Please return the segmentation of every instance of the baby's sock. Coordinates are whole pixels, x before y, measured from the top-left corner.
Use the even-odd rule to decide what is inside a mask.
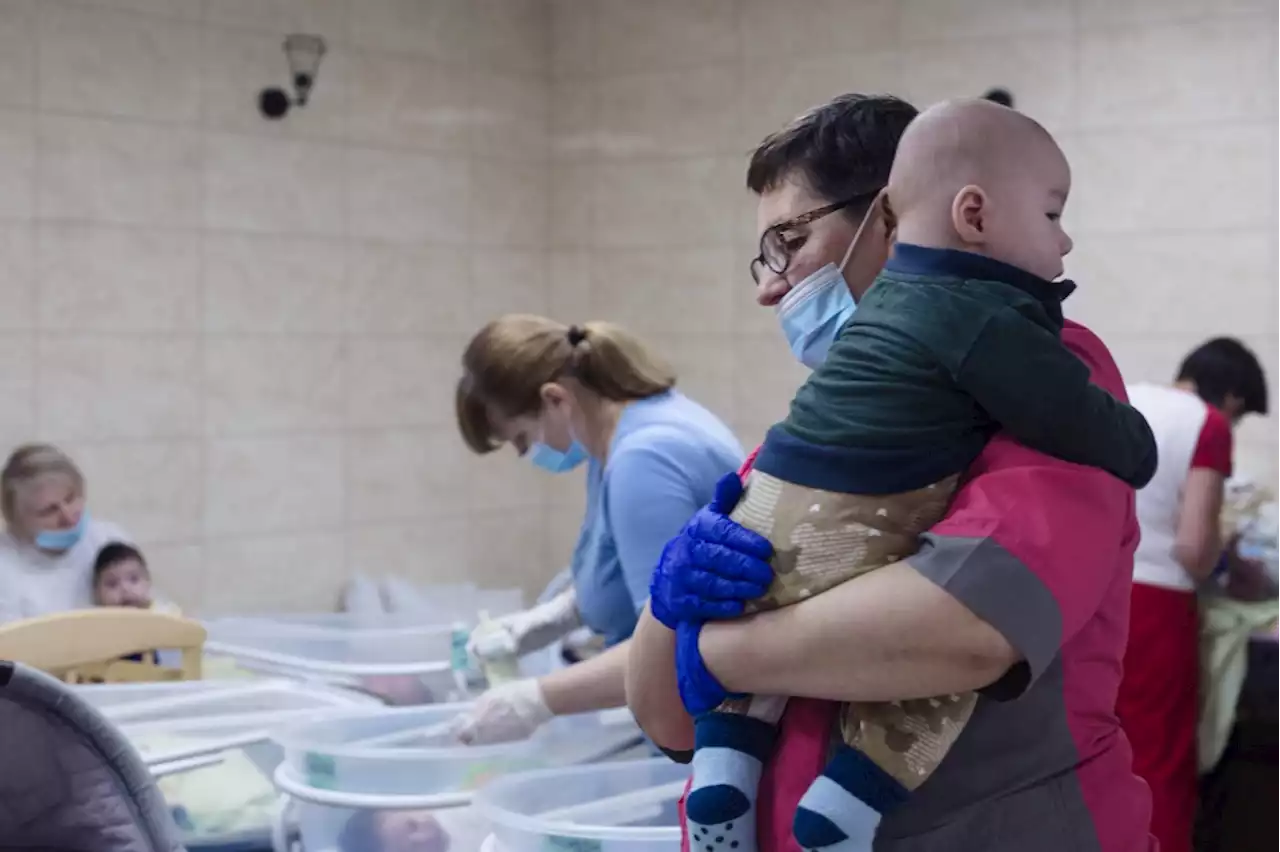
[[[775,725],[748,716],[717,712],[704,715],[696,721],[692,787],[685,803],[691,852],[756,852],[756,800],[763,763],[772,750],[776,734]]]
[[[795,839],[803,849],[827,852],[869,852],[881,815],[906,800],[907,789],[861,752],[846,745],[841,745],[822,774],[808,789],[797,808],[793,827]]]

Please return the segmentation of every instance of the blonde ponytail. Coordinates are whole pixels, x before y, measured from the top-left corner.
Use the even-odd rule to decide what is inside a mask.
[[[541,406],[542,385],[569,376],[604,399],[626,402],[650,397],[672,389],[676,380],[671,368],[651,353],[641,341],[615,324],[593,321],[581,326],[568,326],[543,317],[531,315],[507,315],[490,322],[476,334],[462,355],[463,375],[458,384],[455,401],[458,426],[466,444],[477,453],[491,452],[503,443],[495,433],[492,414],[510,418],[537,413]]]

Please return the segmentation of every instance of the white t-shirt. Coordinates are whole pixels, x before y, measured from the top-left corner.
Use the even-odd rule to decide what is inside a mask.
[[[102,546],[112,542],[132,543],[131,538],[117,526],[91,517],[81,538],[74,547],[60,554],[45,553],[31,545],[17,542],[8,532],[0,533],[0,623],[52,613],[93,606],[92,593],[93,564]]]

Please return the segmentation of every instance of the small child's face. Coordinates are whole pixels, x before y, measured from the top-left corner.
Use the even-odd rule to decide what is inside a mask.
[[[1064,273],[1063,259],[1074,246],[1063,228],[1061,218],[1070,188],[1070,169],[1065,157],[1056,145],[1046,139],[1044,144],[1032,146],[1016,174],[992,188],[994,202],[984,223],[987,248],[990,256],[1028,271],[1045,280],[1054,280]]]
[[[379,814],[376,825],[378,835],[381,842],[381,852],[448,852],[450,840],[434,816],[429,811],[387,811]]]
[[[109,566],[100,573],[96,581],[95,592],[98,605],[104,606],[148,608],[152,605],[150,576],[146,567],[136,559],[124,559]]]

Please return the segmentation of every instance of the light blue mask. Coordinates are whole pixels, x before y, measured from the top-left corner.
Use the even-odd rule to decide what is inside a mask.
[[[843,272],[878,202],[869,208],[853,237],[840,264],[828,263],[804,279],[789,291],[778,304],[776,310],[782,329],[794,356],[804,365],[815,371],[825,360],[828,352],[842,328],[856,312],[856,303],[850,291]]]
[[[579,466],[587,459],[589,454],[583,446],[576,439],[571,442],[569,449],[563,453],[541,442],[534,443],[530,450],[530,459],[533,464],[551,473],[556,474],[568,472]]]
[[[39,532],[35,537],[35,543],[38,548],[48,551],[61,552],[69,550],[77,544],[82,537],[89,521],[89,511],[83,510],[75,527],[59,530],[47,530]]]
[[[856,311],[856,304],[840,269],[833,263],[829,263],[805,279],[784,297],[777,310],[779,320],[793,355],[804,365],[814,371],[823,363],[840,330]]]

